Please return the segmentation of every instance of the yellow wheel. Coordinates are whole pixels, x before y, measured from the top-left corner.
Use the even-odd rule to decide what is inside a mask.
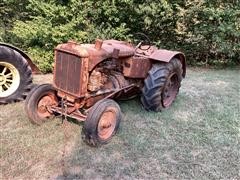
[[[5,62],[0,62],[0,97],[6,97],[12,94],[18,89],[20,82],[20,75],[18,70],[12,64]]]
[[[8,47],[2,46],[0,44],[0,104],[5,104],[9,103],[23,100],[32,87],[32,72],[30,66],[29,66],[27,61],[21,54],[14,50]]]

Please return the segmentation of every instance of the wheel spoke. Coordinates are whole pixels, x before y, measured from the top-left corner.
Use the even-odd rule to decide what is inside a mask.
[[[1,74],[4,75],[7,69],[7,67],[4,67],[4,68]]]
[[[8,78],[12,75],[13,75],[11,71],[10,73],[6,74],[5,77]]]
[[[8,83],[4,83],[6,84],[3,84],[8,90],[10,87]]]
[[[10,87],[12,83],[7,83],[8,87]]]
[[[6,79],[7,82],[13,82],[13,80],[11,79]]]

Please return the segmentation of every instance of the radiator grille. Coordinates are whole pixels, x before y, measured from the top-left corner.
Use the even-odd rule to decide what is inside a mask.
[[[57,51],[55,55],[55,79],[55,83],[54,81],[56,88],[57,88],[75,96],[80,96],[81,94],[81,73],[82,61],[80,57],[70,54],[65,52]]]

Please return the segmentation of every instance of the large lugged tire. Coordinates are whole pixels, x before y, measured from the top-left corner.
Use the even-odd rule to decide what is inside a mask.
[[[54,116],[54,113],[50,111],[49,107],[58,105],[58,101],[56,93],[56,91],[52,86],[51,84],[43,84],[33,88],[28,95],[25,102],[25,110],[30,121],[34,124],[40,125],[50,118],[50,117]]]
[[[31,90],[32,86],[32,72],[30,67],[25,59],[16,51],[10,48],[2,46],[0,46],[0,104],[5,104],[23,100],[27,95],[27,93]]]
[[[84,123],[84,125],[82,131],[82,138],[88,145],[93,146],[97,146],[108,143],[111,139],[116,133],[119,127],[120,122],[122,118],[121,111],[119,105],[114,101],[110,99],[105,99],[98,101],[90,110]]]
[[[155,111],[157,112],[163,110],[161,109],[167,108],[172,104],[176,97],[178,93],[181,84],[182,78],[182,65],[179,59],[175,58],[173,58],[169,63],[165,63],[155,64],[153,66],[149,72],[148,76],[145,80],[144,82],[144,86],[142,90],[141,102],[146,110]]]

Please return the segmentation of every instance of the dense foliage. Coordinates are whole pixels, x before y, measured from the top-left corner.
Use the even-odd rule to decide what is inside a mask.
[[[210,1],[204,0],[174,0],[170,1],[166,0],[116,0],[106,1],[88,0],[84,1],[74,0],[21,0],[21,2],[14,0],[3,0],[0,3],[0,40],[13,44],[28,51],[42,70],[46,72],[51,71],[51,66],[53,59],[53,48],[59,43],[65,42],[70,39],[74,39],[80,42],[91,42],[96,38],[114,38],[124,40],[131,40],[136,32],[142,32],[148,35],[151,39],[158,47],[184,51],[190,64],[204,64],[208,65],[221,64],[227,65],[239,63],[240,53],[240,2],[237,0],[214,0]]]

